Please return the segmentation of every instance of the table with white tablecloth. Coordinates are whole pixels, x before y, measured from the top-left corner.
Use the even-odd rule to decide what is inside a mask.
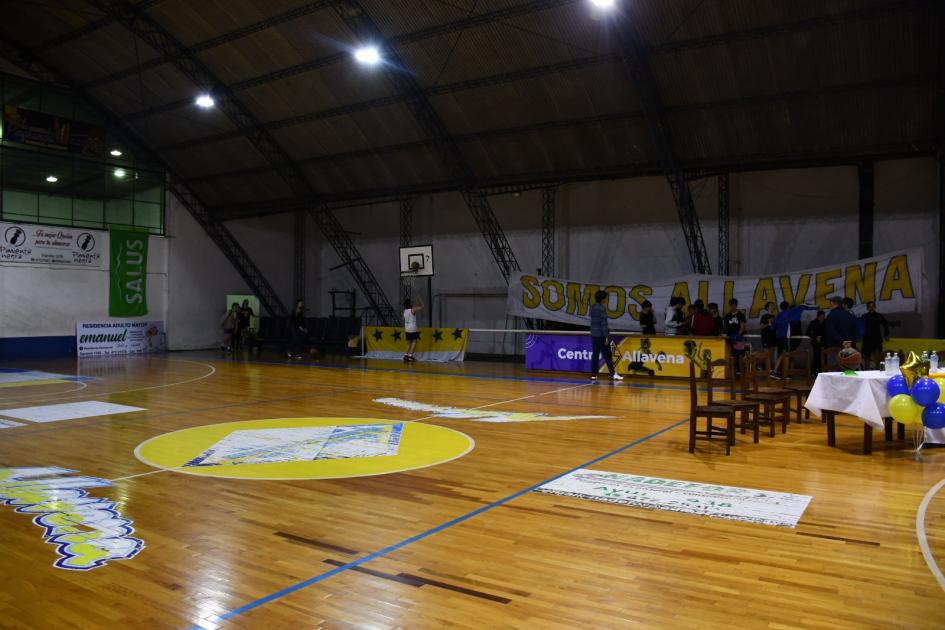
[[[834,414],[838,412],[852,415],[864,422],[864,453],[871,453],[871,438],[873,428],[885,430],[887,439],[891,437],[892,420],[888,418],[887,410],[889,399],[887,392],[887,383],[891,377],[880,371],[862,371],[851,374],[840,372],[825,372],[818,375],[805,404],[806,408],[819,417],[824,417],[828,424],[828,445],[835,446],[835,433]],[[945,429],[935,430],[926,429],[925,442],[945,443]]]

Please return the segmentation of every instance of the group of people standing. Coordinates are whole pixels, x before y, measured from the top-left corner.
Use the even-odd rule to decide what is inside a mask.
[[[221,350],[231,352],[250,345],[252,330],[251,324],[252,317],[256,315],[246,299],[241,305],[237,302],[233,302],[230,309],[224,315],[220,322],[224,334],[224,338]]]

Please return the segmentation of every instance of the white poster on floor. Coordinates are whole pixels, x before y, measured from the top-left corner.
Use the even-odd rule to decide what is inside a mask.
[[[637,475],[580,469],[539,487],[536,492],[568,496],[603,502],[620,504],[648,509],[664,510],[781,527],[795,527],[810,501],[811,496],[693,482]]]
[[[4,223],[0,222],[0,262],[54,264],[87,267],[100,267],[102,263],[102,252],[105,242],[105,232],[80,228],[70,228],[40,225]]]
[[[165,333],[163,321],[107,321],[105,322],[80,322],[76,324],[76,334],[77,352],[79,357],[94,357],[161,352],[165,351]]]

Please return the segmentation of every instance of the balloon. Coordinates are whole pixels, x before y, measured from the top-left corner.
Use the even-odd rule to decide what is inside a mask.
[[[900,367],[900,371],[905,378],[908,385],[911,389],[916,380],[920,378],[927,377],[929,372],[929,360],[921,361],[919,356],[914,351],[910,351],[909,355],[904,363]]]
[[[940,395],[937,402],[941,403],[945,403],[945,377],[938,377],[933,380],[939,385],[940,391]]]
[[[922,407],[916,404],[908,394],[900,394],[891,398],[888,405],[889,412],[893,419],[900,423],[908,426],[910,425],[921,424],[921,417]]]
[[[933,429],[940,429],[945,428],[945,404],[941,403],[935,403],[923,410],[922,421],[926,428]]]
[[[919,405],[923,407],[927,407],[937,401],[941,393],[940,388],[936,382],[929,378],[919,378],[912,387],[911,393],[913,400]]]
[[[905,377],[900,374],[891,377],[887,384],[887,392],[890,398],[900,394],[909,394],[909,389]]]

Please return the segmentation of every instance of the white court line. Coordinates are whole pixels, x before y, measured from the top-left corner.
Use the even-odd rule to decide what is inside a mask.
[[[0,397],[0,401],[25,402],[36,399],[42,400],[47,396],[68,396],[75,392],[80,391],[88,387],[87,382],[75,382],[78,387],[64,392],[55,392],[51,394],[43,394],[21,397]]]
[[[213,365],[206,363],[188,360],[176,359],[166,359],[164,361],[190,363],[210,368],[210,371],[200,376],[177,382],[110,392],[110,391],[94,393],[78,396],[71,393],[51,395],[48,397],[37,398],[37,397],[18,399],[16,400],[56,400],[64,398],[83,398],[88,396],[92,396],[96,397],[150,390],[176,386],[198,381],[211,376],[216,373],[216,369]]]
[[[916,530],[918,541],[924,560],[941,588],[945,591],[945,577],[935,561],[928,544],[925,528],[925,519],[928,506],[935,495],[945,484],[945,478],[930,489],[923,498],[916,516]]]

